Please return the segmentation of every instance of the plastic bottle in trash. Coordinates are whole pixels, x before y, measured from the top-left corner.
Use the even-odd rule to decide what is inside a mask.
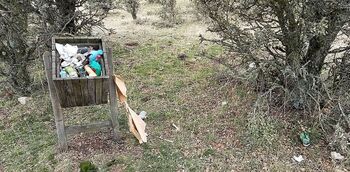
[[[67,72],[66,71],[62,69],[60,72],[60,77],[63,78],[67,78],[68,76]]]
[[[85,77],[86,76],[86,72],[84,68],[85,67],[79,67],[78,69],[79,73],[80,78],[81,77]]]
[[[69,67],[65,67],[65,71],[69,74],[70,77],[78,77],[77,71],[71,66],[67,66]]]

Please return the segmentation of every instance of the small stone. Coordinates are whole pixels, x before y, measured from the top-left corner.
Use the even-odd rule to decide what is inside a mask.
[[[300,155],[298,156],[293,156],[293,159],[298,162],[299,162],[299,163],[303,161],[305,159]]]
[[[249,68],[256,68],[256,64],[253,62],[249,64]]]
[[[342,160],[346,157],[343,156],[339,153],[333,151],[332,153],[331,151],[331,158],[334,160]]]
[[[18,97],[18,102],[19,100],[20,104],[24,105],[30,100],[32,99],[29,97],[20,97],[19,99]]]
[[[220,104],[223,106],[227,105],[229,103],[226,101],[224,101]]]
[[[185,60],[188,56],[184,53],[180,53],[178,56],[179,59],[181,60]]]

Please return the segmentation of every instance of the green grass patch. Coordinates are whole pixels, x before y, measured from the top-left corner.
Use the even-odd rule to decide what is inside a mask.
[[[2,164],[4,164],[6,171],[52,171],[57,161],[54,159],[56,139],[52,129],[53,122],[50,116],[52,114],[45,114],[50,109],[45,102],[37,99],[35,103],[33,102],[28,105],[16,105],[14,109],[10,110],[10,114],[8,121],[4,121],[6,127],[0,131],[0,155]],[[38,107],[41,105],[45,105],[40,108],[30,108],[30,106]]]

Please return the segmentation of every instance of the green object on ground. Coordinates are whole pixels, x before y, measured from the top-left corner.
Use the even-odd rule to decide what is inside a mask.
[[[96,166],[89,161],[83,161],[82,163],[81,161],[79,168],[80,166],[80,172],[97,172],[98,170]]]
[[[305,131],[304,131],[300,134],[300,138],[304,146],[309,146],[310,144],[310,139],[309,134]]]

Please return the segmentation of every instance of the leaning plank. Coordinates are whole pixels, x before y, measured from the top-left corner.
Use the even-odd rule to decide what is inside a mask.
[[[91,132],[100,130],[104,128],[108,128],[111,127],[111,121],[109,120],[105,121],[103,121],[89,124],[83,125],[79,125],[69,126],[65,127],[65,128],[67,135],[71,135],[83,133],[87,132]]]
[[[58,137],[59,150],[64,151],[68,149],[67,140],[64,127],[64,119],[61,106],[60,105],[57,93],[55,88],[54,85],[52,77],[52,63],[50,52],[45,52],[43,56],[44,63],[45,67],[47,80],[51,99],[54,114],[55,118],[56,130]]]

